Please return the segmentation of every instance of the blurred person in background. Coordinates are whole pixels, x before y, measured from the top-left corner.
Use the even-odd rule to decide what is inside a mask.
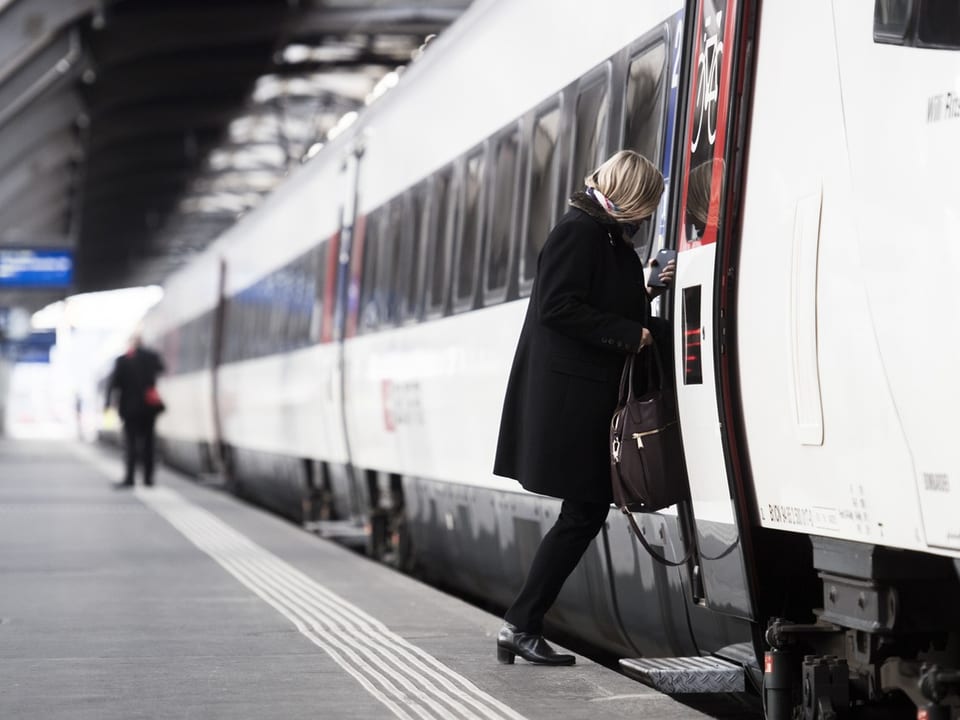
[[[145,486],[153,486],[154,456],[154,429],[157,416],[165,409],[156,389],[157,376],[165,369],[158,354],[144,347],[140,335],[136,334],[131,339],[129,348],[125,354],[117,358],[107,386],[106,406],[110,407],[115,395],[119,395],[117,402],[118,413],[123,423],[125,444],[125,478],[115,486],[121,488],[133,488],[135,468],[138,455],[142,461]]]

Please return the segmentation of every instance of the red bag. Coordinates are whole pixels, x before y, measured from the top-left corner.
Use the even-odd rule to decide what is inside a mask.
[[[160,413],[165,410],[165,405],[155,386],[151,386],[146,389],[144,397],[144,401],[148,408]]]

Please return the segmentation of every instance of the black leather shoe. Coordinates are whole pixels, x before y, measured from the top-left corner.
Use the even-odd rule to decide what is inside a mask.
[[[561,654],[554,651],[541,635],[519,631],[516,627],[509,623],[505,623],[498,633],[497,642],[497,660],[502,664],[513,664],[517,655],[533,664],[561,666],[575,664],[575,656],[568,654]]]

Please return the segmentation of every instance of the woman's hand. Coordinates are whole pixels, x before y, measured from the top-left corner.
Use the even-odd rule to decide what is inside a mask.
[[[656,297],[672,286],[674,279],[676,268],[676,260],[674,259],[667,263],[663,268],[659,269],[659,280],[664,283],[665,287],[652,286],[648,285],[646,289],[648,295],[651,299]],[[653,273],[657,273],[659,267],[656,263],[655,258],[651,258],[648,264],[651,268]]]
[[[639,347],[637,350],[638,354],[644,348],[653,344],[653,338],[648,328],[644,327],[642,331],[641,340]]]

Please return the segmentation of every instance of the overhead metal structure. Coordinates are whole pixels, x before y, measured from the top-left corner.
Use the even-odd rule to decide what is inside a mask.
[[[348,113],[361,109],[387,74],[409,62],[428,36],[440,32],[470,4],[468,0],[133,0],[0,0],[0,248],[73,248],[75,292],[158,282],[252,207]],[[18,304],[36,307],[64,292],[42,293],[0,289],[0,306]]]

